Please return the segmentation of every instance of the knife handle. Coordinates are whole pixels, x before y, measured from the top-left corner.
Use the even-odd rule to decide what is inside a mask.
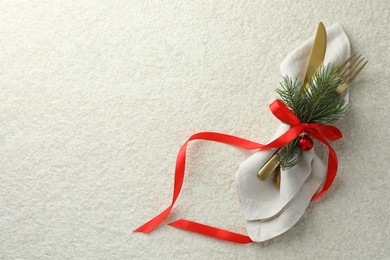
[[[276,169],[275,180],[275,186],[279,189],[280,189],[281,179],[281,171],[280,166]]]
[[[276,169],[279,165],[278,157],[278,153],[279,153],[281,149],[279,148],[272,156],[260,169],[257,174],[260,179],[261,180],[263,181],[267,179]]]

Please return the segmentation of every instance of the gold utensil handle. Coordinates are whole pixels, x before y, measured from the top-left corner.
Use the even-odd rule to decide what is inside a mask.
[[[275,170],[279,165],[278,158],[278,153],[280,150],[279,148],[272,156],[260,169],[257,174],[261,181],[262,180],[266,180]]]
[[[281,171],[280,166],[276,169],[275,180],[275,186],[279,189],[280,189],[281,179]]]

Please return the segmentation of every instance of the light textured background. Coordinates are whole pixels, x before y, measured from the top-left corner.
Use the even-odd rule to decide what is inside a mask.
[[[306,258],[385,259],[389,254],[389,110],[389,0],[335,1],[150,1],[17,1],[0,1],[0,259],[259,259]],[[340,159],[339,175],[326,197],[311,206],[298,224],[284,235],[262,244],[238,245],[209,238],[179,230],[163,225],[150,235],[134,234],[132,230],[164,209],[170,203],[175,159],[179,147],[193,132],[211,130],[233,134],[262,142],[271,137],[278,123],[268,109],[280,80],[279,65],[287,53],[314,34],[318,21],[330,25],[339,21],[350,38],[352,48],[364,54],[371,62],[352,86],[350,111],[338,125],[346,137],[334,144]],[[183,192],[169,219],[187,218],[245,233],[245,229],[234,184],[237,165],[251,154],[219,144],[198,142],[189,147],[189,160]]]

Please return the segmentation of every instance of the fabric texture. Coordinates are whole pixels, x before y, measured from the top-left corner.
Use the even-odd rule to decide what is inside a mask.
[[[281,169],[281,174],[280,189],[275,186],[274,178],[270,177],[265,181],[260,181],[256,175],[262,165],[271,157],[273,153],[269,151],[259,151],[241,164],[236,176],[236,183],[240,199],[247,225],[248,234],[253,241],[260,242],[270,239],[285,232],[293,226],[303,215],[311,199],[319,189],[326,176],[326,168],[322,160],[315,154],[314,149],[307,152],[301,152],[299,156],[299,161],[297,165],[291,168],[285,169]],[[350,45],[349,40],[339,23],[327,28],[327,46],[324,64],[338,64],[350,55]],[[290,78],[302,81],[305,71],[314,39],[314,37],[312,37],[288,55],[281,65],[281,70],[282,76],[289,76]],[[287,131],[291,127],[282,123],[274,137],[274,139]],[[348,104],[349,89],[343,92],[343,97]]]

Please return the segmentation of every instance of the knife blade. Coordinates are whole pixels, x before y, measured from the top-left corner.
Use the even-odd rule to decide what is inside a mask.
[[[325,55],[327,39],[326,34],[326,30],[322,22],[320,22],[317,29],[312,48],[310,54],[309,59],[305,73],[303,84],[304,84],[306,91],[310,87],[308,82],[317,70],[322,66]],[[277,159],[278,153],[282,148],[278,148],[274,154],[260,169],[257,174],[261,180],[265,180],[279,167],[279,163]],[[276,178],[276,187],[280,186],[280,175],[279,178]]]
[[[324,59],[326,51],[326,42],[327,44],[326,30],[322,22],[320,22],[318,26],[317,30],[311,51],[303,82],[308,90],[309,86],[308,82],[320,67],[322,66]]]

